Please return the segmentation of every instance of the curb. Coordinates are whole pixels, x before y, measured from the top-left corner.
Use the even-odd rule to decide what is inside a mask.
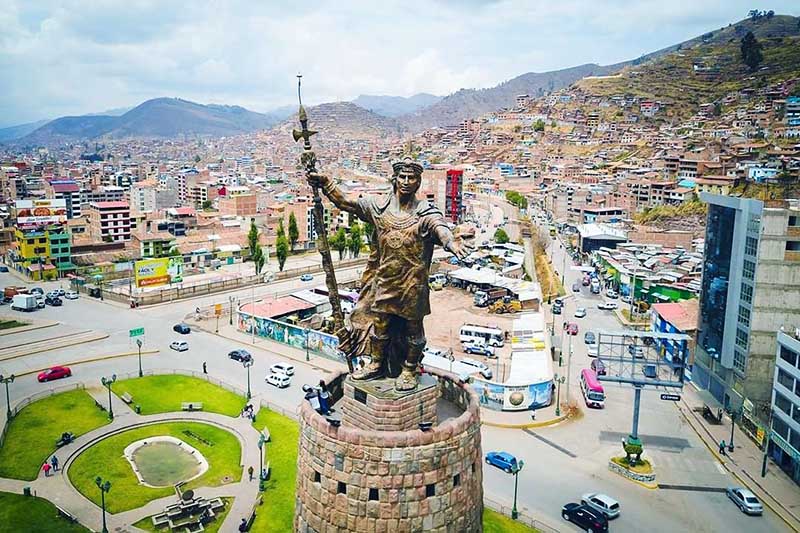
[[[627,476],[615,469],[611,467],[612,463],[621,468],[625,468],[612,462],[614,461],[609,460],[609,466],[608,470],[616,474],[620,477],[628,481],[632,482],[650,490],[655,490],[659,489],[659,485],[654,481],[653,483],[649,483],[641,481],[631,478]],[[655,478],[655,468],[653,465],[653,475]]]
[[[58,366],[72,366],[106,360],[134,355],[138,355],[138,351],[131,352],[126,352],[106,355],[93,358],[63,363]],[[15,376],[24,376],[38,373],[51,367],[44,367],[37,369],[31,370],[17,374]],[[143,355],[148,355],[160,353],[160,350],[156,349],[157,350],[144,350],[140,353]]]
[[[487,425],[485,426],[513,429],[520,429],[539,428],[551,426],[569,419],[571,415],[566,414],[555,418],[538,422],[534,422],[519,424],[512,424],[491,422],[483,420],[481,420],[481,425]]]
[[[48,322],[37,324],[33,323],[18,327],[14,328],[10,328],[5,330],[0,331],[0,336],[3,336],[20,333],[42,329],[49,327],[55,326],[61,323],[57,321]],[[9,317],[10,319],[15,320],[13,317]],[[6,318],[5,316],[1,318]]]
[[[64,348],[94,342],[108,338],[110,334],[104,333],[95,338],[85,339],[74,342],[70,342],[56,346],[49,347],[45,347],[24,353],[4,358],[1,361],[7,361],[40,353]]]

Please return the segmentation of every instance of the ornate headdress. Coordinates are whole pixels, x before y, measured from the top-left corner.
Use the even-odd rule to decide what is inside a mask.
[[[416,162],[409,156],[405,156],[403,159],[392,164],[393,174],[397,175],[403,170],[410,170],[420,177],[423,172],[423,168],[420,164]]]

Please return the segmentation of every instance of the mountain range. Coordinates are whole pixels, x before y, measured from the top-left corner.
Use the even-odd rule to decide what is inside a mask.
[[[654,62],[679,50],[702,46],[733,47],[750,30],[757,38],[774,41],[800,35],[800,18],[777,15],[768,18],[747,19],[625,62],[609,65],[587,64],[549,72],[528,72],[490,88],[482,89],[463,89],[444,97],[423,93],[410,97],[362,95],[351,102],[336,102],[308,108],[315,128],[341,127],[352,133],[376,132],[383,134],[420,131],[431,127],[454,125],[492,111],[513,106],[517,95],[526,94],[535,97],[569,86],[589,76],[606,76],[632,66]],[[286,106],[267,113],[257,113],[238,106],[205,105],[176,98],[156,98],[145,102],[121,114],[124,109],[108,111],[102,114],[60,118],[44,123],[38,122],[0,129],[0,141],[26,145],[48,144],[105,138],[194,136],[199,135],[223,136],[240,134],[273,127],[295,113],[296,106]]]

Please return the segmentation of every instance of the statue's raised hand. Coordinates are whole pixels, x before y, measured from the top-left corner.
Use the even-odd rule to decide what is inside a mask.
[[[314,152],[310,150],[306,150],[301,153],[301,163],[305,169],[307,173],[311,172],[315,169],[317,160]]]

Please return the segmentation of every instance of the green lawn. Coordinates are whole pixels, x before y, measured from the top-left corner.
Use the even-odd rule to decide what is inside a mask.
[[[483,517],[483,529],[484,533],[532,533],[537,531],[537,530],[514,520],[504,515],[485,507],[484,506]]]
[[[10,329],[24,326],[28,325],[28,323],[15,320],[0,320],[0,330]]]
[[[241,451],[238,439],[232,434],[218,427],[196,422],[172,422],[152,425],[127,431],[103,440],[83,452],[72,464],[68,473],[71,482],[83,495],[100,505],[100,494],[95,484],[95,479],[98,475],[112,483],[111,490],[106,499],[106,506],[110,512],[115,513],[140,507],[152,500],[174,494],[173,487],[151,488],[140,485],[131,465],[123,455],[124,448],[130,443],[153,436],[166,435],[181,439],[199,451],[209,463],[209,469],[200,477],[184,485],[184,490],[205,486],[218,486],[224,483],[240,481],[241,475]],[[193,437],[186,435],[183,431],[190,431],[213,445],[207,444]]]
[[[156,375],[125,380],[114,383],[112,389],[115,394],[121,395],[127,391],[133,398],[133,405],[141,406],[141,414],[146,415],[158,413],[181,411],[181,402],[203,402],[203,411],[214,412],[233,417],[239,416],[245,403],[245,398],[227,390],[212,384],[202,379],[178,375]]]
[[[227,516],[231,508],[231,506],[234,498],[226,497],[221,498],[225,503],[225,507],[222,511],[218,513],[213,521],[204,525],[204,532],[209,533],[217,533]],[[158,529],[153,526],[151,517],[147,517],[133,524],[133,526],[145,531],[156,532],[165,532],[168,530],[163,527]]]
[[[263,504],[258,508],[252,531],[292,531],[295,506],[295,496],[299,434],[299,425],[296,421],[266,409],[260,409],[254,427],[260,431],[266,426],[269,430],[271,441],[266,444],[265,460],[270,462],[271,470],[270,480],[265,483],[266,489],[263,499]]]
[[[37,401],[24,408],[11,420],[3,445],[0,449],[0,477],[6,477],[27,480],[35,480],[43,464],[56,449],[55,443],[63,432],[69,431],[78,436],[109,423],[106,413],[97,409],[93,398],[83,390],[76,390],[54,395]]]
[[[54,505],[43,498],[31,497],[15,494],[0,492],[0,529],[7,531],[46,533],[87,533],[91,531],[79,524],[70,522],[59,515]]]

